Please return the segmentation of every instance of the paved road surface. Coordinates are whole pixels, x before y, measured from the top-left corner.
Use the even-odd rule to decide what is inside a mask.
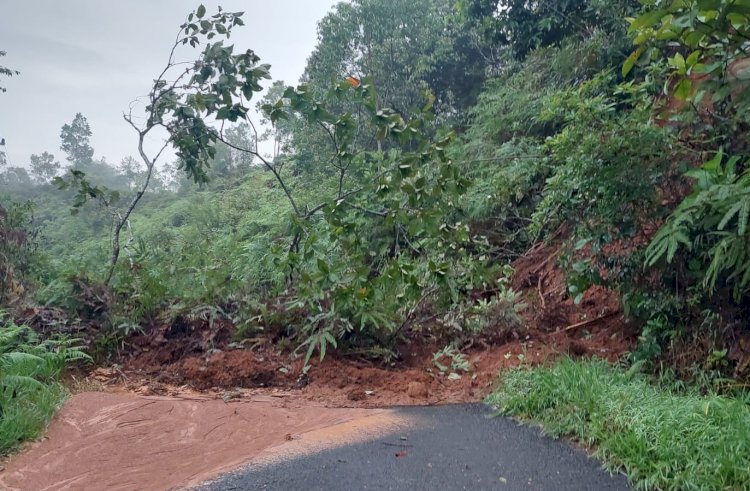
[[[449,406],[401,408],[399,412],[421,423],[411,428],[370,441],[343,446],[273,464],[247,468],[200,487],[202,491],[255,490],[323,490],[327,491],[380,490],[624,490],[629,489],[624,476],[610,476],[597,461],[591,459],[582,451],[562,441],[555,441],[541,436],[539,430],[519,425],[513,421],[501,418],[488,418],[492,411],[484,405]]]

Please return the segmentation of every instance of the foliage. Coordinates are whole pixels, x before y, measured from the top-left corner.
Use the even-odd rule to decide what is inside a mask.
[[[485,338],[490,339],[505,339],[514,332],[524,329],[520,314],[528,307],[521,299],[521,294],[510,287],[509,280],[512,274],[512,269],[508,266],[497,281],[495,288],[491,289],[492,295],[488,298],[481,298],[476,300],[469,298],[454,306],[444,315],[437,319],[438,324],[447,331],[444,335],[459,347],[464,343],[472,343],[477,339]]]
[[[15,204],[11,202],[7,208],[0,205],[0,306],[8,305],[16,302],[23,298],[25,290],[25,282],[30,271],[37,245],[36,238],[36,232],[32,227],[32,204],[28,202],[24,204]]]
[[[682,102],[682,107],[673,118],[685,120],[696,120],[706,126],[714,141],[713,151],[721,145],[731,153],[746,153],[750,151],[745,138],[748,123],[750,64],[747,54],[747,40],[750,33],[750,3],[745,0],[695,0],[684,2],[660,1],[651,2],[638,17],[631,19],[630,32],[636,48],[621,68],[626,75],[636,65],[649,67],[665,58],[671,76],[664,87],[664,93]]]
[[[73,214],[77,214],[82,206],[86,204],[89,200],[95,200],[101,207],[108,207],[119,200],[120,196],[118,191],[111,190],[104,186],[98,186],[94,185],[86,178],[86,174],[83,171],[71,169],[67,178],[56,176],[52,179],[52,183],[60,190],[70,190],[75,191],[74,199],[70,211]]]
[[[681,249],[693,253],[688,255],[693,271],[700,271],[703,275],[702,286],[710,293],[715,292],[718,285],[725,282],[731,287],[735,300],[739,302],[747,295],[750,284],[750,267],[748,223],[750,219],[750,170],[741,171],[740,157],[726,158],[722,151],[699,169],[691,170],[686,174],[695,179],[693,193],[680,203],[667,222],[654,237],[647,251],[646,264],[652,266],[663,258],[669,263],[673,262]]]
[[[745,48],[750,27],[750,2],[696,1],[692,2],[654,2],[650,9],[632,21],[630,28],[637,48],[623,66],[623,72],[629,72],[634,64],[659,56],[665,42],[670,41],[679,48],[668,61],[676,81],[674,97],[691,101],[693,107],[708,103],[710,112],[717,122],[717,139],[739,149],[744,149],[743,143],[735,144],[735,136],[744,141],[744,128],[742,124],[747,113],[746,61]],[[682,202],[655,236],[647,253],[646,264],[653,267],[662,257],[671,264],[680,249],[687,250],[690,269],[703,275],[702,285],[709,292],[714,292],[721,282],[731,286],[735,300],[739,302],[746,293],[750,277],[750,260],[746,255],[747,241],[746,234],[750,203],[748,196],[748,177],[740,155],[726,157],[720,148],[715,156],[698,169],[688,171],[686,175],[694,179],[693,193]]]
[[[85,170],[91,165],[93,157],[94,151],[90,144],[90,138],[92,134],[88,121],[81,113],[77,113],[71,123],[63,125],[60,136],[61,140],[61,149],[67,154],[66,158],[74,169],[81,170]]]
[[[747,117],[746,49],[750,4],[743,1],[697,1],[683,2],[649,2],[641,14],[630,20],[630,32],[636,48],[623,65],[622,72],[627,75],[637,66],[636,75],[647,79],[662,71],[664,109],[662,113],[669,123],[691,129],[691,137],[682,136],[688,145],[701,151],[694,157],[685,159],[686,175],[692,182],[693,192],[686,196],[654,236],[645,256],[645,263],[648,268],[662,272],[663,281],[680,292],[676,300],[683,313],[666,316],[657,309],[646,325],[644,350],[651,353],[660,351],[656,338],[671,339],[675,331],[696,329],[697,335],[709,340],[715,330],[734,323],[745,314],[734,306],[744,304],[750,279],[750,260],[746,257],[747,241],[746,237],[748,202],[745,168]],[[656,332],[671,333],[666,336],[651,336]],[[705,154],[713,157],[704,163]]]
[[[505,373],[499,390],[488,398],[488,402],[499,407],[502,414],[511,415],[541,423],[547,433],[554,437],[569,436],[587,445],[594,446],[596,455],[604,460],[609,469],[624,471],[637,489],[744,489],[750,486],[750,412],[747,405],[748,395],[743,393],[737,398],[698,394],[692,391],[675,392],[668,387],[651,384],[648,379],[638,373],[638,364],[626,371],[611,367],[607,362],[596,360],[577,362],[567,359],[551,366]]]
[[[0,75],[7,77],[18,76],[20,72],[16,70],[0,65]],[[4,93],[8,90],[4,87],[0,86],[0,92]],[[8,54],[4,51],[0,51],[0,57],[6,56]]]
[[[533,216],[533,227],[553,229],[562,220],[572,220],[579,228],[579,236],[587,238],[614,231],[621,235],[635,234],[640,222],[661,212],[655,205],[658,187],[664,178],[668,164],[661,156],[671,151],[669,134],[650,122],[650,112],[639,107],[627,111],[614,95],[614,85],[610,74],[605,72],[575,90],[557,95],[544,110],[543,118],[561,119],[566,122],[564,129],[546,142],[555,171],[547,181],[544,196]]]
[[[292,117],[281,111],[285,108],[308,119],[333,126],[331,133],[337,152],[333,157],[339,176],[334,198],[313,208],[322,211],[320,219],[312,220],[313,214],[302,215],[296,224],[296,235],[289,253],[283,262],[292,274],[295,297],[290,306],[308,312],[308,324],[301,329],[305,336],[321,340],[324,332],[332,333],[334,338],[369,340],[387,348],[426,297],[435,296],[449,302],[456,302],[458,290],[485,282],[480,264],[461,260],[472,245],[467,225],[450,220],[453,203],[468,185],[444,152],[450,136],[432,141],[421,133],[427,113],[408,122],[391,110],[377,108],[375,92],[370,80],[366,79],[354,89],[345,82],[333,87],[342,97],[353,91],[352,99],[362,106],[364,114],[369,114],[379,140],[391,139],[404,149],[386,153],[352,152],[356,131],[349,113],[334,116],[318,103],[311,101],[304,86],[287,90],[283,98],[290,102],[267,108],[271,118]]]
[[[610,1],[588,0],[565,0],[554,2],[530,2],[523,0],[463,0],[458,3],[458,8],[468,23],[472,24],[486,42],[507,46],[513,58],[522,60],[533,50],[541,47],[558,46],[565,40],[587,36],[596,30],[615,31],[619,29],[623,18],[635,8],[636,3],[629,0]]]
[[[281,169],[282,163],[271,162],[259,155],[256,147],[244,148],[227,140],[223,131],[209,124],[211,120],[232,122],[245,119],[252,94],[260,89],[259,80],[268,77],[268,69],[251,50],[234,55],[234,47],[218,42],[206,42],[200,61],[177,76],[187,81],[180,84],[159,79],[154,83],[146,126],[138,131],[141,139],[155,126],[165,126],[189,177],[205,182],[208,159],[216,159],[218,142],[258,159],[270,171],[294,211],[292,224],[293,238],[286,257],[278,255],[277,264],[288,271],[292,296],[289,308],[307,311],[308,325],[300,327],[302,342],[324,351],[329,340],[356,336],[358,331],[382,344],[394,339],[409,312],[424,300],[424,292],[439,293],[447,300],[455,300],[458,290],[466,284],[481,282],[480,264],[462,263],[462,268],[451,268],[452,259],[464,256],[471,241],[465,224],[450,220],[451,205],[467,184],[444,153],[451,136],[445,134],[432,141],[421,132],[430,118],[427,105],[418,118],[407,120],[395,111],[380,107],[372,80],[366,77],[356,88],[346,82],[336,83],[327,96],[327,103],[337,99],[358,107],[359,118],[367,118],[377,140],[393,142],[390,152],[360,152],[355,142],[359,130],[351,111],[333,112],[305,85],[286,89],[280,102],[264,107],[271,122],[291,118],[320,128],[330,136],[331,164],[337,175],[332,188],[316,203],[303,206]],[[205,8],[190,14],[176,43],[195,46],[216,36],[228,35],[232,27],[241,25],[240,15],[221,12],[205,19]],[[166,71],[175,66],[172,58]]]
[[[318,44],[308,61],[303,80],[320,92],[326,91],[332,77],[342,81],[348,74],[359,78],[370,77],[379,92],[379,105],[393,109],[403,116],[425,103],[424,91],[428,90],[437,97],[439,111],[447,112],[465,108],[471,103],[484,77],[481,57],[459,26],[448,21],[455,1],[441,0],[394,1],[390,0],[357,0],[351,3],[341,3],[318,24]]]
[[[81,114],[63,130],[69,160],[89,160],[89,165],[55,181],[65,192],[52,198],[17,167],[3,175],[14,195],[35,199],[45,253],[33,271],[37,299],[70,308],[78,286],[99,287],[89,279],[108,277],[107,314],[100,320],[109,344],[122,346],[123,335],[141,326],[194,310],[221,312],[245,333],[296,344],[307,358],[339,348],[389,357],[395,344],[423,335],[462,349],[478,337],[502,336],[519,328],[520,297],[500,271],[541,241],[555,242],[572,301],[579,303],[590,285],[601,285],[622,296],[627,313],[642,325],[635,360],[664,361],[680,336],[705,335],[704,359],[731,347],[704,333],[709,318],[718,333],[742,324],[745,315],[744,204],[731,200],[744,196],[745,144],[743,58],[740,52],[743,13],[723,2],[648,2],[642,11],[653,23],[645,22],[632,1],[574,0],[554,3],[485,0],[395,2],[360,0],[339,5],[319,24],[319,39],[299,86],[275,82],[261,99],[255,99],[271,72],[256,53],[229,44],[230,34],[243,25],[243,13],[192,11],[178,32],[168,62],[151,87],[144,114],[124,115],[138,135],[140,161],[125,157],[117,169],[93,157],[88,124]],[[730,177],[724,156],[720,175],[701,178],[706,168],[688,175],[712,184],[666,219],[687,189],[681,173],[720,148],[739,159]],[[159,177],[156,154],[146,152],[142,142],[163,128],[178,157]],[[667,223],[646,255],[650,268],[642,268],[646,243],[660,224]],[[627,60],[633,44],[625,34],[629,15],[639,61]],[[78,216],[60,216],[62,199],[72,201]],[[621,67],[633,63],[635,78],[624,82]],[[273,140],[272,155],[261,155],[258,143]],[[253,107],[261,112],[260,126],[250,119]],[[108,246],[113,219],[116,239]],[[734,22],[741,30],[720,31]],[[104,206],[85,206],[92,199]]]
[[[452,380],[460,379],[462,375],[458,372],[467,372],[471,369],[471,365],[462,353],[452,346],[447,346],[433,355],[433,363],[441,375],[445,375]]]
[[[4,312],[0,312],[0,456],[14,449],[22,442],[37,437],[44,428],[64,399],[66,392],[58,381],[61,372],[65,366],[71,363],[91,360],[77,344],[77,340],[63,338],[42,340],[28,327],[16,325]]]
[[[48,183],[57,173],[61,167],[59,162],[55,161],[55,156],[47,152],[44,152],[40,155],[35,155],[33,153],[30,157],[30,163],[31,171],[38,183]]]
[[[646,362],[651,364],[662,356],[665,349],[675,339],[680,335],[689,319],[689,312],[684,302],[675,295],[668,292],[660,291],[654,292],[636,290],[625,293],[623,297],[623,305],[626,315],[633,319],[641,319],[644,323],[639,338],[638,345],[631,355],[634,362]]]
[[[0,76],[9,77],[16,76],[20,74],[20,72],[2,65],[0,65]],[[7,163],[7,158],[5,152],[1,149],[5,144],[5,140],[0,134],[0,168],[4,167]],[[0,86],[0,93],[4,93],[8,90],[4,86]],[[6,56],[6,52],[1,50],[0,51],[0,57]]]

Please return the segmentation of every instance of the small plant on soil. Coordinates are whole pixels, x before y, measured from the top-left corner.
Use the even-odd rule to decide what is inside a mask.
[[[452,346],[447,346],[433,355],[433,363],[439,371],[440,375],[447,376],[450,380],[460,379],[462,375],[458,372],[467,372],[471,369],[471,365],[465,355]]]

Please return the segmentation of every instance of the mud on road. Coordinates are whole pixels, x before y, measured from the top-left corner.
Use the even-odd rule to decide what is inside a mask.
[[[126,394],[92,392],[73,395],[52,423],[44,439],[10,460],[0,474],[0,489],[26,491],[61,490],[162,490],[182,488],[198,484],[249,462],[314,451],[394,431],[408,422],[388,409],[324,408],[306,403],[293,403],[284,398],[256,396],[225,401],[203,397],[149,397]]]

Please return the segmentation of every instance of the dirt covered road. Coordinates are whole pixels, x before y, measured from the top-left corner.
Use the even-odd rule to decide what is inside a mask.
[[[251,461],[273,458],[281,453],[309,452],[319,448],[354,442],[373,434],[382,435],[409,423],[389,409],[340,409],[324,408],[306,403],[291,403],[286,399],[267,396],[257,396],[233,400],[213,399],[205,397],[147,397],[130,394],[91,392],[73,396],[52,423],[44,439],[10,460],[0,474],[0,490],[158,490],[177,489],[197,484]]]
[[[26,491],[77,490],[163,491],[196,487],[201,490],[221,491],[243,489],[318,490],[385,489],[403,490],[462,489],[627,490],[627,481],[621,476],[612,477],[582,451],[569,444],[543,437],[539,431],[503,418],[491,418],[491,409],[481,404],[473,404],[385,409],[347,408],[326,408],[295,397],[254,394],[228,400],[206,396],[141,396],[130,393],[87,392],[73,396],[55,419],[45,437],[11,460],[0,474],[0,489]]]

